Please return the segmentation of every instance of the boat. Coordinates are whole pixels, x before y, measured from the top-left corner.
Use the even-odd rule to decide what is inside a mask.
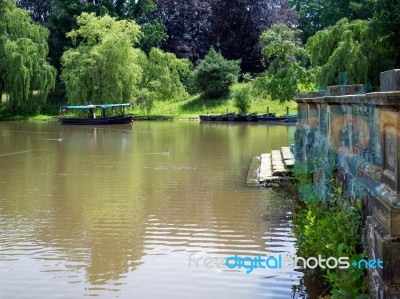
[[[290,123],[294,123],[297,122],[297,115],[287,115],[284,117],[286,117],[282,122]]]
[[[200,115],[199,117],[201,121],[257,121],[257,113],[250,114],[248,115],[241,113],[242,114],[229,113],[228,114],[220,115]]]
[[[257,118],[258,122],[281,121],[283,121],[285,118],[281,116],[279,117],[274,113],[266,113],[268,114],[259,115]]]
[[[286,115],[278,116],[274,113],[270,113],[259,115],[257,113],[247,114],[249,115],[241,114],[230,113],[222,115],[199,115],[201,121],[240,121],[263,122],[277,122],[290,123],[297,122],[297,115]]]
[[[124,113],[125,108],[132,105],[129,103],[122,104],[109,104],[91,105],[93,104],[78,106],[60,106],[60,120],[61,124],[66,125],[100,125],[123,124],[130,124],[133,120],[133,115]],[[86,111],[86,117],[65,117],[65,114],[70,111],[78,111],[78,114],[83,114],[82,111]],[[101,117],[96,117],[96,111],[97,107],[101,109]],[[108,116],[108,109],[110,109],[115,113],[118,115],[112,115]]]
[[[227,119],[229,121],[246,121],[246,115],[244,114],[236,114],[232,113],[234,114],[228,116]]]
[[[257,120],[258,114],[256,113],[253,113],[246,115],[246,117],[245,117],[247,121],[253,122],[257,122]]]
[[[201,115],[199,116],[201,121],[215,121],[217,116],[215,115]]]
[[[235,115],[235,113],[229,113],[227,114],[221,115],[217,115],[216,118],[217,121],[226,121],[229,119],[227,118]]]

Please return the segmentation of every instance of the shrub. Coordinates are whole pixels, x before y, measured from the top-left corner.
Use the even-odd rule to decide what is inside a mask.
[[[206,97],[213,98],[219,97],[228,93],[232,84],[236,82],[238,78],[240,70],[240,60],[227,60],[219,53],[212,48],[211,48],[207,55],[195,69],[193,75],[194,84],[198,90],[202,92]]]
[[[240,87],[235,91],[233,95],[234,99],[234,106],[238,109],[240,113],[245,113],[245,114],[249,111],[251,104],[251,89],[249,85],[244,85],[246,86]]]
[[[252,81],[253,79],[252,75],[251,74],[247,72],[247,73],[242,74],[241,78],[244,83],[247,83]]]
[[[300,255],[304,257],[315,257],[319,255],[329,257],[349,257],[350,261],[357,261],[364,258],[364,253],[359,250],[361,242],[361,206],[349,207],[335,199],[324,203],[320,201],[305,201],[305,207],[298,210],[294,222],[294,230]],[[331,287],[331,295],[324,298],[368,298],[367,294],[367,287],[363,270],[355,267],[351,267],[346,269],[321,269],[322,274]],[[341,196],[335,193],[336,198]]]

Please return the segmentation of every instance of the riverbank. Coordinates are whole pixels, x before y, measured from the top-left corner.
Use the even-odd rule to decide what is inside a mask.
[[[58,121],[59,119],[58,115],[45,115],[39,114],[41,115],[17,115],[13,116],[9,115],[0,115],[0,121],[23,121],[27,120],[38,121]]]
[[[229,112],[234,112],[239,113],[238,109],[234,105],[233,97],[229,96],[216,99],[211,99],[205,98],[200,95],[194,95],[185,100],[174,102],[157,102],[153,110],[148,114],[142,109],[136,108],[131,111],[135,116],[136,119],[146,118],[163,117],[171,119],[198,119],[198,116],[202,114],[225,114]],[[286,114],[288,106],[289,109],[289,114],[297,114],[297,106],[295,101],[283,104],[283,105],[276,101],[272,101],[259,98],[255,98],[252,102],[248,113],[257,113],[262,114],[266,113],[268,108],[270,112],[274,112],[278,115]]]
[[[228,95],[217,99],[209,99],[197,94],[190,97],[184,100],[174,102],[166,101],[162,101],[156,102],[152,110],[149,114],[143,109],[136,106],[128,111],[134,115],[136,120],[174,120],[178,119],[191,120],[198,120],[200,114],[225,114],[228,112],[239,112],[235,106],[232,96]],[[277,113],[275,115],[281,115],[286,114],[288,106],[289,110],[289,114],[297,114],[297,106],[294,101],[283,104],[277,101],[272,101],[260,98],[254,98],[249,109],[249,113],[255,113],[262,114],[266,113],[269,107],[269,112]],[[21,120],[50,121],[59,119],[57,114],[23,115],[12,116],[0,114],[0,121]],[[52,107],[51,111],[56,110]]]

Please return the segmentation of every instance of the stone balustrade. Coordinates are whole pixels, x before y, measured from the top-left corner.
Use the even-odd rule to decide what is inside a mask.
[[[321,200],[329,200],[332,195],[333,185],[342,186],[347,199],[353,204],[361,199],[365,221],[364,238],[365,246],[369,259],[380,259],[384,261],[384,269],[368,269],[368,274],[372,298],[400,298],[400,70],[391,70],[380,74],[380,91],[366,93],[364,85],[359,84],[355,85],[329,86],[326,90],[300,94],[296,100],[298,104],[298,121],[295,136],[295,152],[296,164],[301,165],[312,175],[313,183],[318,191],[317,197]],[[300,195],[306,200],[308,195],[306,187]]]

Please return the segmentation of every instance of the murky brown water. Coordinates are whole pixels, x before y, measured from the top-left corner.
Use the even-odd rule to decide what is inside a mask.
[[[292,143],[294,128],[285,126],[208,124],[177,122],[136,122],[133,127],[62,127],[56,123],[0,122],[0,298],[80,298],[84,296],[97,296],[105,298],[300,298],[305,296],[301,281],[302,273],[287,269],[283,271],[258,269],[247,275],[243,269],[230,270],[226,267],[206,266],[198,258],[225,258],[231,255],[253,256],[277,253],[294,254],[295,250],[291,233],[291,203],[271,190],[244,187],[244,182],[252,156]]]

